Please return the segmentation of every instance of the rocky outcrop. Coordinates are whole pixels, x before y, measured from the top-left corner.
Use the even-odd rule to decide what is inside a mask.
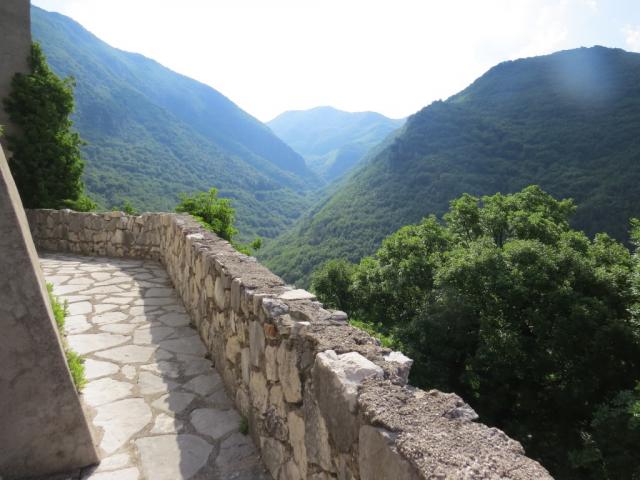
[[[476,423],[477,414],[457,396],[436,391],[426,392],[406,385],[411,360],[382,346],[368,334],[349,325],[345,313],[324,309],[308,291],[292,289],[252,257],[245,256],[186,216],[170,214],[147,214],[136,217],[118,213],[86,214],[63,211],[40,210],[28,212],[35,242],[43,249],[94,255],[159,258],[164,264],[239,411],[247,418],[250,432],[260,449],[263,461],[275,479],[367,479],[488,478],[531,479],[551,478],[544,468],[525,456],[522,447],[499,430]]]

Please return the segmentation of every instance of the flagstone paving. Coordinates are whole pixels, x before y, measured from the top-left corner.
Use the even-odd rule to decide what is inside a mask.
[[[206,350],[195,330],[189,326],[189,319],[162,265],[151,261],[86,257],[54,254],[41,256],[41,263],[46,279],[54,285],[54,294],[69,304],[65,328],[68,345],[84,357],[87,382],[81,397],[93,425],[102,462],[97,466],[63,478],[89,480],[267,479],[251,437],[240,434],[241,417],[234,409],[224,390],[222,379],[205,357]]]

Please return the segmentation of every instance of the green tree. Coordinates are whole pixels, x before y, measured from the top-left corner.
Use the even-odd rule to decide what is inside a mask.
[[[39,45],[33,43],[30,57],[30,74],[19,73],[14,76],[10,95],[3,101],[10,118],[17,128],[17,132],[7,135],[8,147],[12,154],[9,163],[24,205],[28,208],[50,208],[73,207],[85,210],[96,206],[83,194],[84,188],[81,178],[84,166],[80,153],[82,141],[77,133],[73,131],[70,116],[74,108],[73,88],[75,83],[72,78],[61,79],[52,72]]]
[[[345,311],[352,310],[353,306],[352,283],[355,266],[346,260],[338,259],[325,262],[319,269],[314,272],[311,282],[311,288],[318,298],[325,306]]]
[[[419,386],[458,392],[474,406],[484,422],[496,425],[522,442],[530,455],[541,459],[557,478],[633,478],[612,465],[631,464],[638,452],[630,448],[637,432],[630,428],[628,438],[612,446],[599,444],[614,441],[602,418],[614,417],[622,422],[617,396],[632,390],[640,376],[640,325],[633,309],[638,303],[637,262],[626,247],[602,233],[591,240],[568,226],[575,207],[570,200],[556,200],[534,185],[512,195],[496,195],[478,198],[466,194],[453,202],[442,223],[430,216],[417,225],[406,226],[387,238],[374,256],[363,260],[352,275],[351,293],[355,299],[351,314],[397,339],[415,361],[411,381]]]

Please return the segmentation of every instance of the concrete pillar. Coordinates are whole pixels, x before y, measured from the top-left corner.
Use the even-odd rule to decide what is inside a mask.
[[[98,458],[89,427],[69,371],[46,292],[44,279],[22,205],[3,152],[0,147],[0,477],[4,480],[65,472],[96,463]]]
[[[28,61],[31,43],[30,0],[0,0],[0,125],[5,126],[5,133],[12,128],[9,123],[8,117],[3,106],[2,101],[10,91],[11,80],[16,72],[28,72],[29,68]],[[6,142],[5,138],[0,138],[0,144],[6,149]]]

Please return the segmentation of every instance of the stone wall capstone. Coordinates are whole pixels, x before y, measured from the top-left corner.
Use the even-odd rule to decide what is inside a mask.
[[[34,238],[41,249],[82,254],[151,258],[162,260],[239,411],[248,419],[250,434],[259,447],[265,465],[274,479],[364,479],[425,479],[430,478],[537,479],[552,478],[542,466],[526,457],[520,444],[499,431],[476,422],[477,415],[459,396],[433,390],[425,391],[406,385],[412,360],[381,345],[368,334],[348,324],[346,313],[324,309],[311,293],[292,288],[250,256],[243,255],[188,216],[163,213],[129,217],[120,212],[93,214],[37,209],[28,213]]]

